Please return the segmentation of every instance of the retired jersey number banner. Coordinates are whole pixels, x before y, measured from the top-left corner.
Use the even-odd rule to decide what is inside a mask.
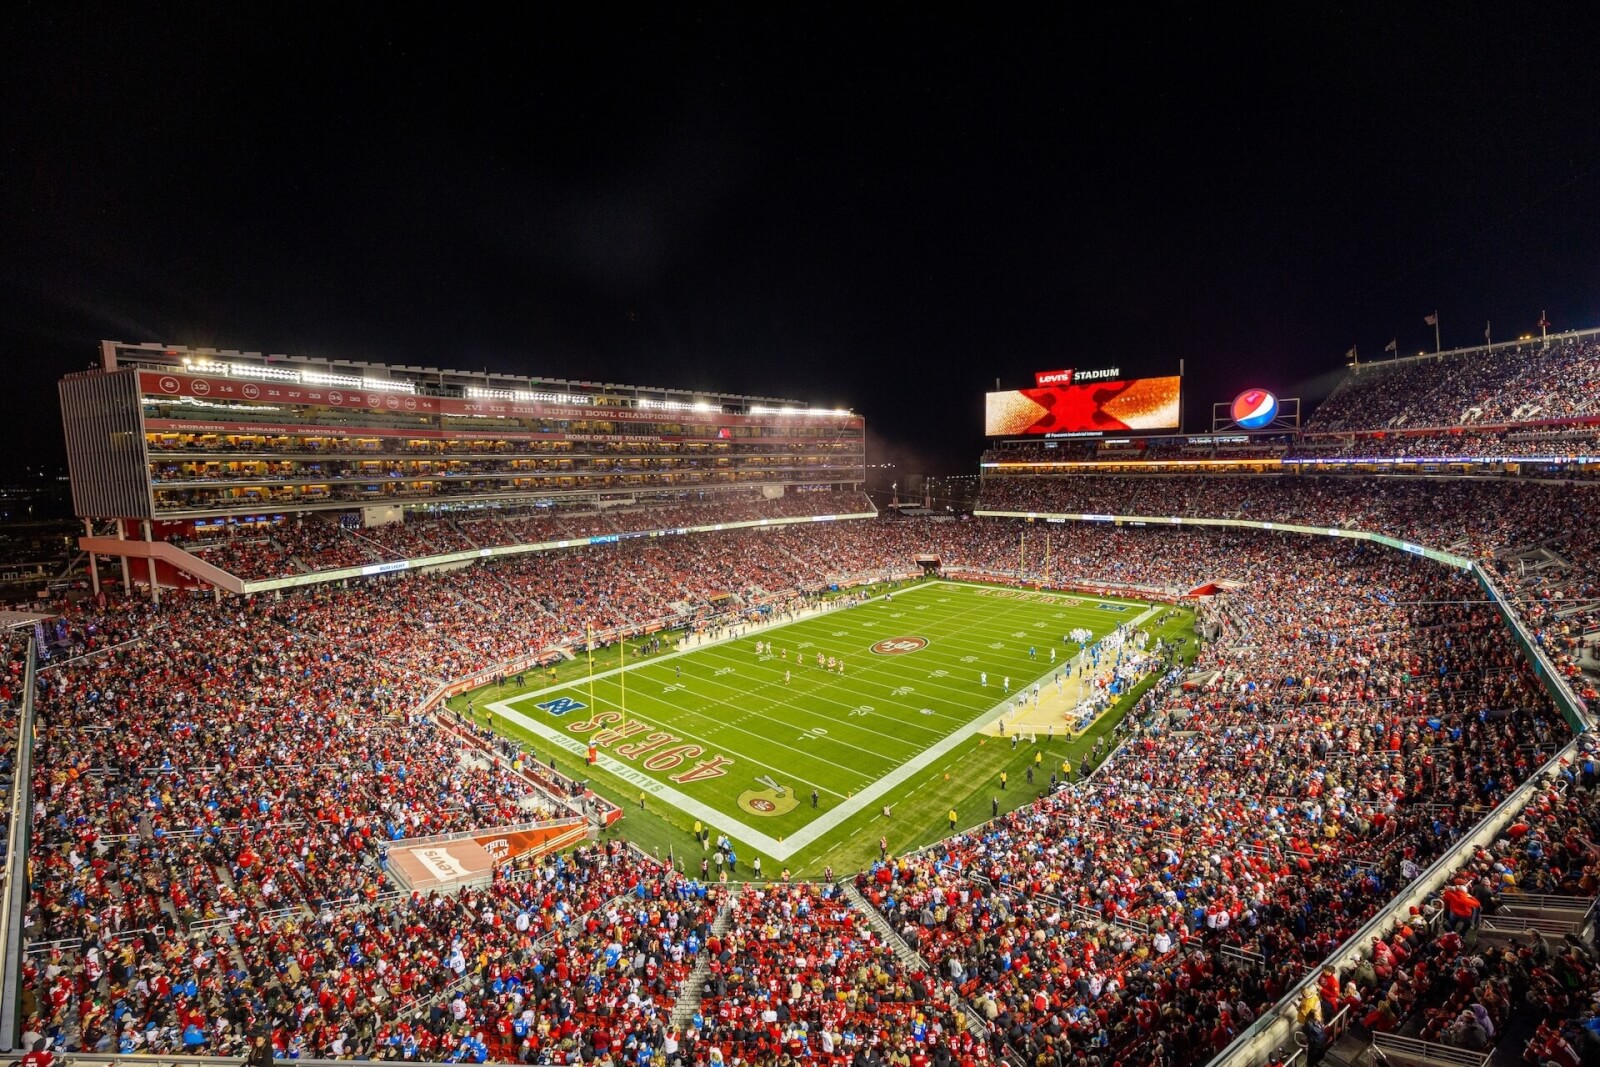
[[[1101,432],[1170,430],[1180,427],[1181,376],[1086,382],[986,393],[985,436],[1039,436]]]

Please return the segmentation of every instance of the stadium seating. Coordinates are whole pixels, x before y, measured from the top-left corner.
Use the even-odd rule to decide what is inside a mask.
[[[1316,549],[1257,568],[1251,581],[1270,612],[1212,650],[1216,681],[1196,691],[1175,686],[1141,705],[1125,751],[1082,788],[1065,790],[1026,811],[859,876],[863,889],[984,1012],[1027,1059],[1053,1051],[1057,1035],[1037,1031],[1044,1019],[1057,1019],[1075,1046],[1109,1047],[1145,1062],[1196,1062],[1218,1050],[1539,764],[1567,732],[1487,607],[1455,607],[1462,580],[1391,553],[1321,542]],[[1240,976],[1224,973],[1225,946],[1272,962],[1272,967]]]
[[[1600,415],[1600,344],[1588,339],[1556,338],[1547,347],[1537,342],[1489,354],[1470,352],[1438,359],[1370,363],[1352,372],[1314,412],[1306,428],[1312,431],[1506,425]]]
[[[687,502],[600,510],[511,509],[485,517],[479,512],[466,513],[476,517],[424,519],[357,529],[314,516],[295,519],[221,543],[178,542],[202,558],[248,581],[486,548],[762,519],[835,514],[863,514],[875,511],[867,497],[857,492],[792,492],[773,500],[752,496],[724,495]]]
[[[1593,949],[1575,935],[1561,937],[1555,915],[1571,915],[1570,929],[1580,929],[1600,887],[1596,874],[1597,852],[1592,837],[1600,815],[1600,782],[1592,744],[1574,762],[1543,782],[1522,813],[1492,844],[1475,852],[1436,899],[1406,915],[1371,940],[1349,968],[1322,971],[1315,990],[1297,1007],[1296,1018],[1309,1034],[1343,1012],[1356,1024],[1347,1031],[1345,1056],[1360,1054],[1367,1040],[1391,1048],[1390,1034],[1437,1056],[1458,1050],[1542,1064],[1586,1062],[1594,1054],[1600,975]],[[1542,924],[1549,932],[1543,937],[1530,933]]]
[[[906,969],[894,952],[832,886],[771,884],[743,886],[734,897],[730,930],[713,936],[708,947],[710,962],[698,1027],[705,1043],[718,1047],[727,1059],[763,1063],[786,1054],[797,1060],[816,1057],[826,1060],[851,1056],[862,1046],[905,1050],[987,1052],[982,1035],[975,1042],[964,1015],[936,997],[928,975]]]
[[[1296,982],[1538,764],[1568,731],[1491,611],[1461,574],[1363,542],[1236,530],[888,518],[607,543],[247,600],[171,595],[159,606],[118,598],[55,605],[33,790],[46,816],[34,827],[27,1015],[66,1048],[240,1054],[247,1031],[267,1025],[279,1054],[481,1059],[649,1050],[770,1064],[798,1050],[841,1064],[872,1044],[965,1062],[1006,1052],[1168,1064],[1201,1063]],[[590,848],[449,899],[386,894],[379,847],[389,839],[511,822],[561,802],[524,778],[491,766],[414,708],[442,682],[599,631],[661,624],[707,626],[764,605],[790,609],[831,583],[913,573],[918,553],[938,554],[947,569],[1015,577],[1019,564],[1053,582],[1129,582],[1181,591],[1228,578],[1243,591],[1205,609],[1224,631],[1198,665],[1207,683],[1171,671],[1131,714],[1128,745],[1095,775],[992,824],[863,873],[859,887],[931,965],[909,966],[828,888],[780,885],[724,891],[692,884],[641,858]],[[983,503],[1003,509],[1237,516],[1381,531],[1481,558],[1517,587],[1542,643],[1576,671],[1590,614],[1559,614],[1594,592],[1589,490],[1548,484],[1364,482],[1330,479],[1084,478],[989,480]],[[429,546],[543,538],[549,530],[616,530],[612,514],[425,523],[375,536],[307,522],[273,537],[294,558],[370,560]],[[710,965],[699,1026],[675,1030],[669,1016],[697,955]],[[1570,882],[1537,870],[1538,852],[1513,861],[1530,885]],[[949,998],[959,992],[991,1025],[975,1033]],[[725,906],[732,932],[712,931]]]

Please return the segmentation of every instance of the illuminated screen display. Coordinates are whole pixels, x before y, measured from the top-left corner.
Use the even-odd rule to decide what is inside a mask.
[[[1180,426],[1181,376],[1079,383],[986,393],[985,436],[1029,436],[1097,432],[1173,430]]]

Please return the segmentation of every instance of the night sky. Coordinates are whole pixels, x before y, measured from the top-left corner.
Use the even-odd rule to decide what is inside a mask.
[[[1030,384],[1034,369],[1119,365],[1127,374],[1170,373],[1187,360],[1189,429],[1206,428],[1211,404],[1253,384],[1312,399],[1327,390],[1352,343],[1374,359],[1393,336],[1408,353],[1433,344],[1422,316],[1438,308],[1447,347],[1534,331],[1542,309],[1558,329],[1600,325],[1600,73],[1585,5],[1499,5],[1479,16],[1444,3],[1400,17],[1377,5],[1280,6],[1269,19],[1216,22],[1116,7],[1043,22],[1017,8],[748,11],[666,5],[648,18],[604,18],[522,4],[517,20],[494,24],[463,4],[405,23],[377,4],[330,23],[329,6],[276,6],[247,22],[229,5],[101,8],[33,2],[0,12],[0,411],[7,446],[42,461],[62,451],[53,380],[93,359],[102,337],[788,396],[865,413],[874,455],[929,474],[973,471],[981,445],[981,391]]]

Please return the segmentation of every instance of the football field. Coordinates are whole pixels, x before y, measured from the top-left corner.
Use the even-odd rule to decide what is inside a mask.
[[[562,771],[586,777],[626,807],[622,833],[636,817],[661,816],[682,827],[697,820],[736,841],[741,853],[798,869],[820,865],[840,841],[859,835],[921,791],[920,804],[943,812],[996,783],[973,779],[968,759],[986,745],[994,756],[1017,745],[983,733],[1037,682],[1048,695],[1059,671],[1069,680],[1081,644],[1065,636],[1086,629],[1096,640],[1123,623],[1147,629],[1173,625],[1172,609],[1132,601],[931,580],[855,606],[837,607],[794,622],[757,627],[725,639],[644,657],[613,646],[571,666],[562,681],[478,706],[501,732],[529,741],[540,759],[556,753]],[[1065,717],[1020,744],[1038,753],[1033,765],[1045,780],[1070,753],[1072,724]],[[1021,799],[1022,781],[1007,785],[1007,808]]]

